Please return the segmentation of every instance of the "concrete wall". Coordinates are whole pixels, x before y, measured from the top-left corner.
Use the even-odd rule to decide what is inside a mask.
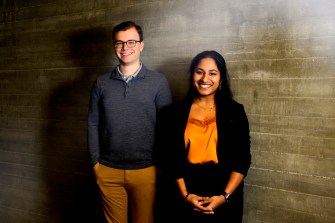
[[[116,62],[112,52],[111,31],[113,26],[124,20],[133,20],[143,26],[145,34],[145,49],[142,60],[148,67],[163,72],[169,80],[176,100],[182,98],[187,89],[187,68],[192,57],[202,50],[213,49],[222,53],[227,61],[236,100],[244,104],[250,121],[253,161],[245,190],[245,223],[319,222],[326,223],[335,222],[335,89],[335,1],[331,0],[118,0],[10,0],[1,0],[0,35],[0,222],[28,222],[102,222],[99,201],[86,150],[86,118],[89,93],[92,82],[98,75],[112,69]]]

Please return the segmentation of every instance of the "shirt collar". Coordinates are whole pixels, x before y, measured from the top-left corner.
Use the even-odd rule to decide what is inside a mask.
[[[120,65],[117,66],[117,70],[123,80],[127,82],[127,83],[131,80],[137,76],[140,71],[142,67],[142,63],[140,63],[140,66],[133,75],[129,76],[124,75],[121,71],[120,69]]]

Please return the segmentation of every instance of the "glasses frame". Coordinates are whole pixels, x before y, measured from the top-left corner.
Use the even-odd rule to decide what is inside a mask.
[[[124,46],[124,44],[126,44],[128,48],[132,48],[136,47],[136,45],[138,42],[142,42],[143,41],[135,40],[128,40],[126,41],[115,41],[114,43],[114,47],[117,48],[123,48]],[[132,46],[131,46],[128,44],[133,42],[135,44]]]

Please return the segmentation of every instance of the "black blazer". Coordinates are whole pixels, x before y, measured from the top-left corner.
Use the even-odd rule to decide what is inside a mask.
[[[216,105],[217,113],[218,147],[218,156],[219,164],[226,173],[227,173],[227,178],[233,170],[246,176],[251,163],[251,161],[249,127],[248,120],[243,105],[240,104],[233,100],[229,99],[230,100],[222,100]],[[192,104],[192,100],[186,100],[176,103],[167,107],[160,112],[157,125],[158,127],[157,136],[158,166],[160,166],[172,175],[176,179],[184,177],[186,165],[186,158],[187,154],[185,149],[184,134],[190,110]]]

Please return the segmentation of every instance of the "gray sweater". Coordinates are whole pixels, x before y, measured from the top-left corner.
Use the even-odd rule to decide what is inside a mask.
[[[153,151],[155,135],[156,116],[159,110],[172,102],[172,97],[168,82],[162,74],[149,70],[143,65],[139,73],[127,83],[123,80],[119,72],[115,69],[110,73],[105,74],[97,78],[92,87],[88,115],[88,146],[92,164],[99,163],[118,169],[139,169],[151,166],[153,165]]]

